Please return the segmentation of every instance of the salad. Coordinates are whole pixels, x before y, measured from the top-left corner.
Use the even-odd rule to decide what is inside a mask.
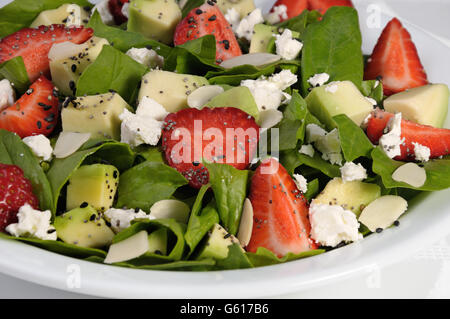
[[[450,185],[450,130],[442,127],[447,116],[449,91],[446,84],[430,83],[409,32],[396,17],[386,25],[371,55],[363,55],[358,15],[350,0],[278,0],[267,15],[250,0],[103,0],[94,5],[85,0],[14,0],[0,10],[0,240],[16,240],[60,254],[93,262],[140,269],[198,271],[250,268],[278,264],[323,253],[376,235],[387,228],[399,226],[410,200],[420,193],[447,189]]]

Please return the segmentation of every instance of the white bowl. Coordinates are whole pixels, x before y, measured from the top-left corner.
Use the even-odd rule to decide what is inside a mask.
[[[7,240],[0,240],[0,272],[25,280],[44,285],[74,292],[107,297],[138,298],[239,298],[269,297],[299,291],[315,286],[325,285],[340,280],[390,264],[411,255],[425,245],[432,243],[450,232],[450,209],[449,205],[450,189],[422,195],[411,202],[408,213],[402,217],[400,227],[388,229],[380,234],[374,234],[361,241],[321,255],[284,264],[253,269],[197,273],[193,272],[178,272],[135,270],[92,263],[56,254],[18,242]],[[415,42],[430,79],[434,82],[450,83],[450,63],[448,59],[450,52],[450,46],[442,40],[426,31],[408,23],[405,23]],[[365,24],[367,12],[362,0],[357,5],[361,18],[361,25],[364,38],[364,52],[369,54],[382,29],[370,29]],[[381,28],[390,20],[388,15],[382,15]],[[447,118],[447,127],[450,127],[450,122]]]

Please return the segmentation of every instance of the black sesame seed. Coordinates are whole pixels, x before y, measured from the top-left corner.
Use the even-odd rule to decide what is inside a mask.
[[[222,238],[226,239],[230,237],[231,235],[232,234],[228,233]]]
[[[72,72],[76,72],[77,66],[74,64],[72,64],[71,68]]]
[[[80,208],[85,208],[89,205],[88,204],[87,202],[83,202],[80,206]]]
[[[56,229],[51,229],[47,231],[48,234],[52,234],[52,233],[56,232]]]
[[[94,221],[96,217],[96,215],[94,214],[92,214],[89,219],[90,221]]]
[[[376,231],[378,233],[380,233],[384,230],[381,228],[377,228]]]
[[[399,226],[400,225],[400,221],[396,220],[394,223],[395,226]]]
[[[38,129],[41,129],[42,128],[42,124],[41,121],[37,121],[37,125]]]
[[[114,171],[113,174],[113,178],[117,179],[118,177],[118,171]]]
[[[198,9],[194,12],[198,15],[199,15],[203,13],[204,12],[200,9]]]
[[[207,20],[210,21],[214,21],[218,18],[216,17],[218,16],[214,15],[212,16]]]

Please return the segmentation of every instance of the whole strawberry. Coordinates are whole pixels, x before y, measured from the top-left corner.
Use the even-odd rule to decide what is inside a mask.
[[[28,204],[37,210],[39,204],[38,200],[32,191],[32,186],[30,181],[26,179],[22,170],[18,166],[12,165],[0,164],[0,232],[3,232],[8,225],[17,222],[17,212],[24,204]]]

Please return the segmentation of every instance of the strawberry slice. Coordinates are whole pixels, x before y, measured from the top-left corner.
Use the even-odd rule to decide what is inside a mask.
[[[25,177],[22,169],[17,166],[13,165],[0,164],[0,232],[3,232],[4,230],[9,224],[17,222],[17,213],[20,207],[27,204],[37,210],[39,205],[37,197],[33,194],[31,182],[27,179]]]
[[[14,33],[4,38],[0,42],[0,64],[18,56],[22,56],[30,81],[33,82],[42,74],[49,76],[49,65],[48,54],[53,44],[68,41],[78,44],[82,43],[89,39],[93,34],[92,28],[76,27],[66,27],[63,25],[53,25],[49,26],[40,26],[37,28],[25,28]]]
[[[388,96],[411,88],[426,85],[428,82],[427,77],[414,44],[411,39],[410,33],[405,29],[396,17],[387,24],[380,37],[366,66],[364,78],[368,80],[381,77],[383,81],[384,94]]]
[[[129,3],[129,0],[109,0],[108,5],[110,13],[113,15],[115,24],[120,25],[128,21],[128,18],[123,14],[122,9],[125,3]]]
[[[279,6],[282,5],[286,6],[287,10],[286,15],[287,13],[287,19],[286,19],[281,16],[279,17],[281,22],[291,18],[293,18],[301,14],[303,11],[308,9],[308,0],[278,0],[273,6],[270,12],[274,12],[274,9]]]
[[[265,247],[281,257],[288,253],[299,253],[310,250],[317,249],[317,245],[310,237],[311,226],[308,217],[308,204],[305,198],[283,166],[276,159],[270,158],[262,162],[252,177],[249,197],[253,206],[254,220],[252,235],[247,250],[254,253],[260,247]]]
[[[188,15],[178,24],[175,31],[174,40],[174,45],[180,45],[188,41],[192,40],[211,34],[215,36],[216,40],[216,62],[219,64],[224,61],[233,57],[243,55],[236,38],[230,25],[218,7],[214,5],[214,2],[209,1],[201,6],[190,11]]]
[[[323,15],[330,7],[335,6],[343,6],[354,7],[352,1],[350,0],[308,0],[309,8],[309,10],[316,10],[320,12]]]
[[[58,97],[58,93],[52,82],[41,76],[35,81],[21,98],[13,105],[5,109],[0,112],[0,129],[4,129],[16,133],[22,138],[29,136],[42,134],[47,136],[53,131],[58,119],[58,108],[59,104]]]
[[[246,169],[254,155],[259,138],[259,128],[254,119],[246,113],[238,109],[230,107],[216,108],[205,108],[201,110],[193,108],[182,110],[176,113],[169,114],[164,121],[162,137],[162,147],[168,164],[176,169],[186,177],[192,187],[199,188],[209,182],[209,173],[201,162],[205,160],[211,162],[226,163],[238,169]]]
[[[401,152],[400,156],[395,157],[396,160],[409,161],[415,161],[415,154],[414,150],[415,146],[412,142],[428,147],[430,150],[430,158],[436,158],[450,154],[450,130],[425,125],[421,125],[407,120],[402,119],[401,126],[401,137],[405,139],[404,143],[400,146]],[[389,121],[394,115],[394,114],[383,111],[379,109],[373,112],[367,123],[367,134],[372,143],[378,144],[379,140],[384,133],[384,131]]]

